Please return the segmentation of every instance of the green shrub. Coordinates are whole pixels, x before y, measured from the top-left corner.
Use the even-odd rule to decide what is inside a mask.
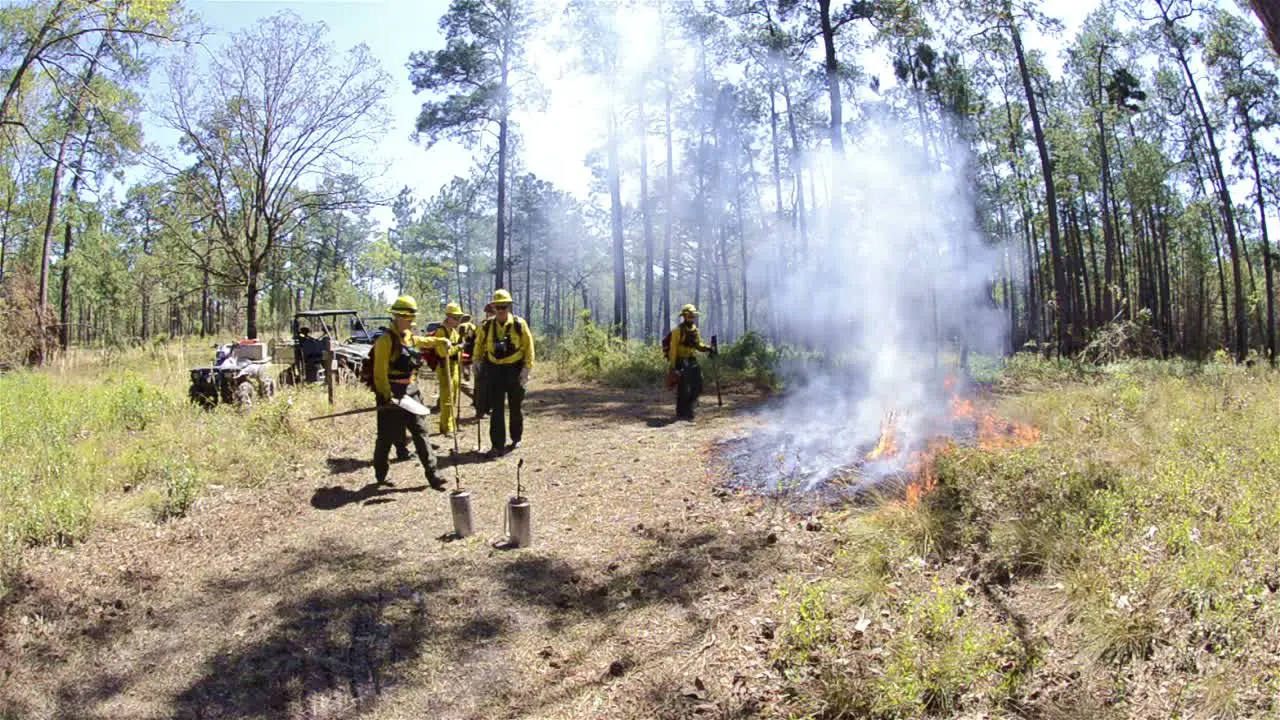
[[[164,413],[171,403],[161,390],[145,382],[137,376],[129,375],[110,383],[104,401],[106,410],[105,419],[108,428],[121,428],[134,432],[142,431],[152,424]]]
[[[172,468],[166,468],[162,493],[157,495],[152,504],[153,514],[158,523],[186,516],[198,497],[203,485],[198,473],[192,468],[187,466],[180,466]]]
[[[626,341],[611,335],[603,328],[595,324],[585,312],[579,323],[571,333],[549,347],[548,354],[556,368],[559,378],[581,381],[598,381],[614,387],[638,387],[660,383],[665,373],[665,363],[662,357],[660,347],[644,344],[636,340]]]
[[[285,395],[281,395],[265,402],[254,402],[248,421],[248,427],[254,433],[269,437],[292,437],[298,435],[301,431],[301,427],[295,415],[295,405],[292,397]]]

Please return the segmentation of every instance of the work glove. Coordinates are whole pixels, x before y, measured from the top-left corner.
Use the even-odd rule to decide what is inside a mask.
[[[666,376],[666,388],[670,390],[674,389],[678,386],[679,378],[679,374],[674,370],[669,370]]]
[[[525,367],[520,370],[519,382],[520,380],[520,387],[526,387],[530,376],[530,368]]]

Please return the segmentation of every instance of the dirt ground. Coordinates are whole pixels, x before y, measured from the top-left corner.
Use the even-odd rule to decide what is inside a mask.
[[[476,536],[452,541],[448,496],[428,489],[417,460],[392,465],[393,488],[372,486],[370,415],[337,419],[331,444],[285,477],[264,477],[256,488],[210,486],[189,517],[160,525],[141,517],[119,519],[74,549],[32,549],[24,560],[22,581],[0,614],[0,718],[711,718],[770,717],[778,699],[769,654],[780,587],[819,572],[831,540],[767,501],[726,494],[709,462],[707,448],[750,424],[749,399],[731,394],[719,410],[713,394],[703,397],[697,424],[671,423],[672,399],[658,390],[629,391],[535,384],[528,400],[523,448],[497,461],[474,457],[475,426],[462,425],[462,485],[473,493]],[[533,547],[502,550],[504,502],[513,494],[518,458],[533,509]],[[448,440],[436,436],[444,475],[453,482]]]

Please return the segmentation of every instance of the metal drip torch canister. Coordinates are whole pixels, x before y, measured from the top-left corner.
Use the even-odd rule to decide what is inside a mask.
[[[460,539],[471,536],[474,532],[471,504],[471,494],[461,488],[457,431],[458,422],[456,416],[453,431],[454,447],[451,452],[451,456],[455,477],[455,488],[450,494],[450,505],[455,536]],[[454,401],[456,409],[458,400],[456,387]]]
[[[474,532],[472,516],[471,494],[467,491],[455,490],[450,493],[450,504],[455,535],[459,538],[465,538],[471,536]]]
[[[508,541],[513,547],[526,548],[532,544],[531,507],[529,500],[523,496],[520,480],[520,474],[523,464],[522,458],[517,465],[517,489],[516,496],[509,499],[507,509]]]

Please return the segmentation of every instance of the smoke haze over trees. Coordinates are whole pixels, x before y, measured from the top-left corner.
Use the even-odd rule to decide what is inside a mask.
[[[1202,358],[1221,348],[1237,358],[1276,349],[1273,227],[1279,193],[1274,90],[1280,66],[1255,15],[1228,3],[1144,0],[1099,3],[1079,26],[1064,32],[1053,4],[971,0],[963,3],[687,0],[455,0],[437,11],[443,38],[387,65],[364,48],[334,46],[328,29],[287,12],[260,19],[235,35],[211,34],[180,4],[33,0],[0,9],[5,96],[0,113],[0,316],[6,327],[37,328],[21,361],[38,361],[59,345],[135,342],[163,335],[268,334],[298,309],[339,305],[374,310],[396,291],[415,294],[428,314],[452,298],[474,313],[494,287],[508,287],[538,332],[555,335],[573,327],[583,311],[621,336],[654,343],[686,301],[700,306],[704,331],[729,342],[752,330],[776,341],[818,347],[850,317],[830,307],[861,300],[842,292],[865,270],[847,266],[865,256],[894,258],[926,303],[964,286],[984,322],[999,325],[996,351],[1034,346],[1067,355],[1082,352],[1110,325],[1127,321],[1150,329],[1162,353]],[[435,140],[459,140],[472,154],[472,165],[435,191],[383,187],[371,149],[383,141],[395,88],[413,88],[418,152],[394,162],[429,166],[440,156]],[[942,207],[907,185],[881,184],[882,206],[925,219],[892,227],[871,205],[863,164],[883,161],[870,147],[893,147],[900,180],[963,186],[962,205]],[[964,323],[922,318],[911,333],[948,346],[969,343]],[[573,87],[573,122],[552,138],[538,122]],[[547,159],[586,170],[583,189],[556,185]],[[932,245],[911,232],[929,226]]]

